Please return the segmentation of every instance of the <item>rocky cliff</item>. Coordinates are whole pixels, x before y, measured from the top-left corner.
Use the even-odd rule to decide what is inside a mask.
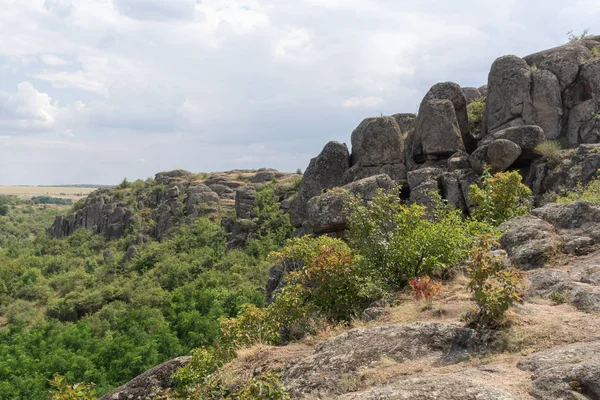
[[[468,214],[472,205],[468,197],[468,187],[477,182],[486,165],[494,172],[518,168],[537,197],[538,204],[543,204],[555,193],[589,181],[600,165],[600,148],[594,144],[600,143],[600,36],[594,36],[521,58],[513,55],[501,57],[492,64],[487,84],[479,88],[463,88],[452,82],[437,83],[429,90],[421,101],[418,114],[398,114],[388,117],[366,118],[351,134],[351,153],[343,143],[329,142],[320,154],[311,161],[290,210],[292,222],[303,232],[334,233],[343,229],[344,225],[340,218],[330,218],[330,224],[321,218],[340,202],[340,197],[322,192],[382,173],[403,187],[402,196],[418,203],[426,203],[429,191],[437,191],[452,204]],[[552,139],[573,151],[561,153],[560,159],[549,159],[536,152],[536,146]],[[486,102],[482,116],[469,112],[475,101],[479,103]]]
[[[262,169],[257,171],[237,170],[227,172],[196,174],[188,171],[178,170],[157,173],[154,179],[142,182],[122,184],[116,187],[100,189],[94,192],[83,202],[76,206],[77,210],[70,215],[56,217],[54,224],[49,229],[49,233],[56,238],[66,237],[72,234],[78,229],[90,229],[110,240],[119,239],[136,227],[142,242],[144,235],[149,235],[160,240],[176,225],[199,216],[214,218],[222,218],[222,226],[230,236],[230,247],[240,247],[253,229],[254,205],[256,189],[266,184],[274,183],[281,207],[285,209],[289,208],[289,198],[296,194],[296,181],[301,177],[297,174],[280,172],[272,169]]]

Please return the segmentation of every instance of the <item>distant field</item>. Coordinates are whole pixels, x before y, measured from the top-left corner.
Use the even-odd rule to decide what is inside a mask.
[[[59,187],[51,186],[53,187],[37,186],[0,186],[0,194],[7,195],[13,195],[23,199],[29,199],[35,196],[47,196],[74,200],[74,202],[85,197],[95,190],[97,188],[67,187]]]

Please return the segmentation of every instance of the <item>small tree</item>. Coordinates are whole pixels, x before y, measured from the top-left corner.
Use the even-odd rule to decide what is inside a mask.
[[[472,213],[472,217],[476,220],[484,222],[491,225],[496,226],[516,216],[524,215],[528,213],[531,207],[531,190],[521,182],[522,178],[518,171],[502,172],[496,174],[492,176],[487,168],[482,176],[483,184],[481,187],[475,184],[470,187],[469,195],[471,200],[476,207]]]
[[[70,384],[66,379],[66,378],[58,374],[55,374],[49,383],[52,388],[50,400],[97,400],[95,387],[93,384],[89,385],[80,383],[76,384]]]
[[[521,302],[524,291],[524,274],[520,271],[504,265],[503,260],[489,253],[494,242],[491,235],[486,235],[480,241],[479,245],[474,248],[471,253],[469,290],[473,293],[473,298],[479,307],[471,322],[477,325],[492,327],[499,325],[504,315],[511,305],[516,302]]]
[[[425,275],[439,275],[452,265],[465,259],[474,240],[468,223],[463,219],[460,211],[451,208],[439,198],[439,195],[431,194],[435,208],[428,213],[426,207],[416,204],[406,205],[399,199],[398,190],[380,191],[367,206],[360,198],[354,198],[348,203],[350,241],[361,256],[373,279],[379,279],[388,290],[397,290],[406,286],[410,280]]]

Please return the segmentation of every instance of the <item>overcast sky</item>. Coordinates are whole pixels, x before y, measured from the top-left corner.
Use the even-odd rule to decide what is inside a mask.
[[[565,42],[567,32],[597,27],[600,20],[600,0],[456,0],[452,1],[432,0],[0,0],[0,184],[118,183],[122,178],[146,178],[161,170],[181,168],[197,171],[215,171],[242,168],[271,167],[288,171],[306,167],[310,158],[315,156],[330,139],[349,143],[352,130],[365,117],[415,111],[423,95],[436,82],[450,80],[465,86],[485,85],[491,62],[502,54],[524,55]]]

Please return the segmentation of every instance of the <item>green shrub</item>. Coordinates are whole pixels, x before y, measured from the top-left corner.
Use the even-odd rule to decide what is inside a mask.
[[[221,346],[230,351],[256,344],[278,344],[280,339],[278,322],[272,318],[268,309],[260,308],[250,304],[242,305],[241,313],[235,318],[226,318],[222,317],[220,320],[221,336]]]
[[[589,37],[589,29],[585,29],[580,35],[575,35],[572,30],[568,32],[567,31],[567,36],[570,43],[586,39]]]
[[[486,235],[480,241],[479,245],[472,250],[469,270],[470,280],[468,287],[473,294],[473,299],[479,308],[471,320],[472,324],[481,326],[496,327],[501,323],[504,315],[511,305],[516,302],[522,302],[522,297],[524,293],[524,274],[520,271],[504,265],[503,260],[490,254],[490,250],[494,242],[491,235]]]
[[[556,202],[562,204],[568,204],[577,201],[583,201],[588,202],[594,205],[600,205],[600,178],[596,177],[585,185],[581,185],[581,183],[578,183],[575,189],[571,191],[566,192],[561,196],[556,199]]]
[[[450,266],[459,262],[466,258],[474,240],[473,235],[478,224],[463,220],[461,211],[452,209],[437,196],[432,194],[432,202],[437,206],[428,214],[425,207],[417,204],[406,205],[401,202],[397,190],[384,191],[380,190],[372,201],[367,206],[358,198],[352,199],[348,205],[350,213],[349,220],[349,238],[352,245],[363,258],[363,262],[373,278],[381,281],[386,289],[397,290],[406,286],[410,280],[424,275],[439,276]]]
[[[59,374],[55,374],[49,383],[52,388],[50,400],[97,400],[96,391],[94,385],[76,384],[69,384],[65,378]]]
[[[185,394],[192,388],[205,383],[209,376],[218,370],[228,359],[227,354],[215,348],[199,348],[192,351],[190,363],[184,367],[175,372],[173,376],[181,393]]]
[[[7,216],[10,210],[10,206],[7,204],[3,204],[1,205],[0,206],[0,216]]]
[[[562,149],[560,142],[556,141],[545,141],[535,147],[534,151],[539,154],[546,158],[547,160],[555,162],[560,159],[560,153]]]
[[[286,400],[290,399],[289,393],[286,390],[281,380],[281,376],[278,374],[269,373],[262,376],[251,379],[245,387],[230,398],[232,400]]]
[[[469,195],[472,202],[476,206],[472,213],[474,219],[491,225],[496,226],[516,216],[524,215],[528,213],[531,207],[531,190],[521,182],[522,178],[518,171],[501,172],[492,176],[487,169],[482,176],[483,184],[481,187],[475,184],[470,187]]]
[[[591,51],[590,58],[593,58],[591,59],[598,57],[600,54],[600,46],[594,46]]]
[[[296,295],[300,297],[301,303],[309,307],[325,319],[332,321],[348,321],[364,310],[379,294],[361,266],[355,259],[350,248],[343,241],[325,236],[315,238],[305,237],[291,240],[284,250],[276,255],[279,262],[295,262],[303,266],[288,274],[287,281],[290,288],[285,295],[289,296],[294,290]]]
[[[485,111],[486,103],[486,97],[480,97],[473,100],[468,106],[468,115],[469,127],[470,131],[473,136],[478,136],[479,131],[481,122]]]
[[[555,304],[557,305],[567,303],[568,301],[568,296],[565,294],[561,292],[553,292],[550,296],[550,300]]]

